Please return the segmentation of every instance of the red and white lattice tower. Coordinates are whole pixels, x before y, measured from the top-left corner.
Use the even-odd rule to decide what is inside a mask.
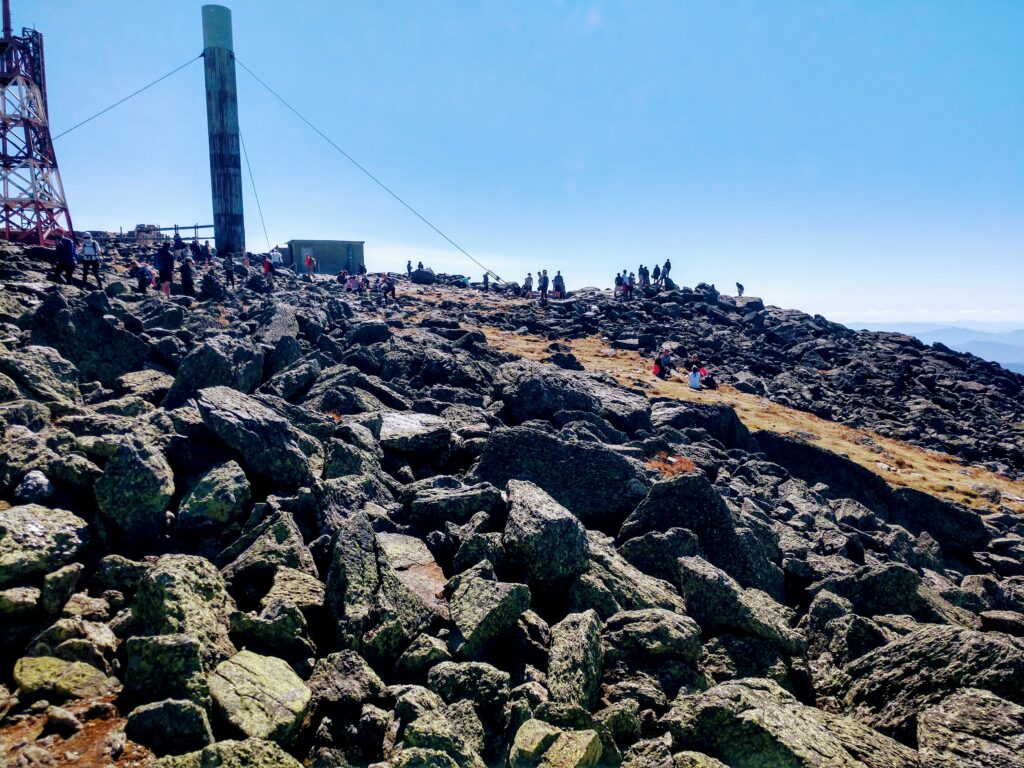
[[[3,37],[0,41],[0,204],[0,239],[31,244],[43,245],[52,243],[58,230],[72,231],[72,224],[59,173],[48,124],[42,35],[37,31],[25,28],[20,37],[13,36],[9,0],[3,0]]]

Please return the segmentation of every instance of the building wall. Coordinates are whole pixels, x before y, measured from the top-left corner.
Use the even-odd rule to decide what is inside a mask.
[[[319,272],[335,274],[344,269],[353,272],[364,264],[364,241],[316,240],[293,240],[288,242],[288,252],[283,254],[286,265],[298,271],[304,270],[306,248],[310,250],[317,261]]]

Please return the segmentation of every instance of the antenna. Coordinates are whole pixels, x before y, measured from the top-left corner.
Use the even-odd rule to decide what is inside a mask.
[[[12,38],[13,34],[11,18],[10,0],[3,0],[3,37],[6,39]]]

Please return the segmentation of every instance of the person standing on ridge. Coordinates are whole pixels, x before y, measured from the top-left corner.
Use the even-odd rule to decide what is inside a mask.
[[[56,282],[69,285],[73,284],[73,274],[77,261],[77,248],[73,239],[68,237],[67,233],[61,231],[56,247],[55,260],[55,267],[52,279]]]
[[[83,240],[78,252],[81,256],[83,272],[83,286],[88,287],[88,279],[90,271],[95,275],[96,282],[99,289],[103,287],[99,271],[101,256],[101,250],[99,244],[95,241],[90,233],[86,232],[83,236]]]
[[[667,281],[668,279],[671,268],[671,263],[669,259],[667,259],[662,269],[661,275],[662,281]]]
[[[227,288],[235,288],[235,278],[233,257],[232,253],[228,252],[223,259],[223,267],[225,275],[225,284]]]
[[[485,293],[489,291],[489,273],[485,272],[483,276],[483,290]]]
[[[212,256],[210,243],[207,239],[201,248],[201,263],[207,265],[211,262]]]
[[[661,277],[661,271],[660,267],[656,264],[653,270],[652,275],[652,279],[654,285],[660,285]]]
[[[413,269],[412,267],[411,260],[407,260],[407,276],[410,281]]]
[[[546,268],[541,273],[539,278],[538,285],[540,296],[540,301],[542,305],[547,305],[547,297],[549,285],[549,279]]]
[[[528,273],[524,281],[524,290],[526,298],[532,298],[533,284],[533,280],[532,273]]]
[[[555,299],[561,299],[565,298],[565,286],[564,279],[559,270],[553,280],[553,288]]]
[[[632,300],[634,295],[634,291],[636,286],[636,278],[634,273],[630,273],[626,281],[626,285],[627,299]]]
[[[154,266],[158,274],[158,284],[160,292],[164,294],[165,298],[170,298],[171,288],[175,263],[175,256],[172,252],[170,242],[164,241],[154,258]]]
[[[173,257],[176,263],[180,261],[184,256],[186,248],[185,244],[179,234],[175,233],[172,249],[173,253]]]
[[[618,299],[623,295],[624,291],[624,278],[622,274],[616,273],[614,281],[614,292],[613,294],[616,299]]]
[[[742,298],[744,293],[744,287],[741,283],[737,282],[736,284],[737,292],[738,297]]]
[[[282,255],[278,249],[275,248],[270,251],[270,259],[275,272],[279,269],[283,267],[283,259]]]
[[[202,249],[197,239],[193,239],[189,245],[189,252],[195,264],[202,263]]]

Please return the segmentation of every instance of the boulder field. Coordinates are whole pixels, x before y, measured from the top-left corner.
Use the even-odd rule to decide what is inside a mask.
[[[117,726],[106,737],[106,764],[179,768],[222,766],[574,768],[1024,766],[1024,520],[997,501],[980,510],[891,487],[838,454],[809,455],[789,437],[747,431],[728,407],[655,398],[584,370],[563,349],[553,364],[526,361],[489,345],[481,326],[521,329],[556,341],[602,331],[618,349],[651,350],[666,343],[713,358],[724,379],[786,405],[962,457],[1012,477],[1024,472],[1024,377],[909,337],[858,333],[807,315],[720,296],[713,289],[652,291],[627,306],[595,291],[541,307],[494,296],[481,304],[440,276],[429,297],[403,293],[389,306],[281,272],[271,293],[256,272],[239,265],[239,290],[226,293],[213,272],[199,275],[200,297],[138,295],[115,268],[102,291],[49,284],[40,251],[0,251],[0,765],[71,764],[97,717]]]

